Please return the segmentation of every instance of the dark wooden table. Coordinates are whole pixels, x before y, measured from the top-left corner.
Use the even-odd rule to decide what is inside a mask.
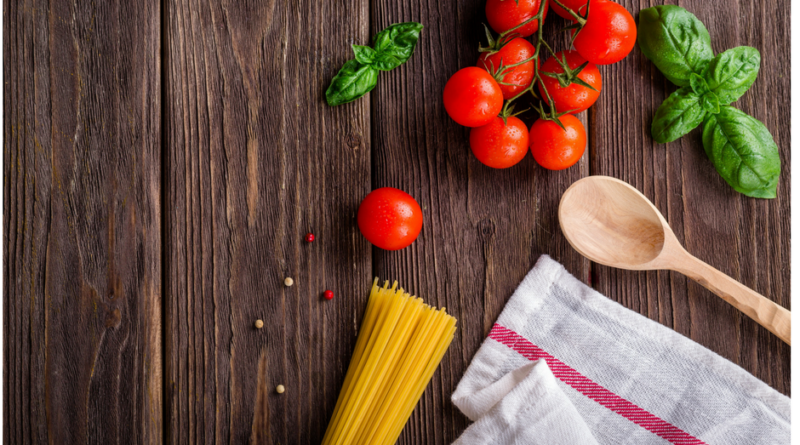
[[[445,307],[460,320],[457,336],[401,437],[400,443],[441,444],[452,442],[469,423],[449,401],[460,377],[515,287],[541,254],[548,254],[610,298],[693,339],[738,364],[782,393],[790,394],[790,347],[695,283],[675,273],[618,271],[587,262],[566,243],[557,223],[556,208],[562,192],[578,178],[601,173],[628,181],[654,201],[690,252],[788,308],[790,301],[790,127],[789,2],[744,0],[726,2],[680,1],[708,26],[716,52],[740,45],[755,46],[763,55],[758,81],[735,105],[764,122],[780,147],[783,166],[777,200],[756,200],[734,193],[707,162],[697,131],[673,144],[655,145],[648,131],[657,106],[674,88],[636,48],[624,62],[601,68],[604,83],[599,102],[584,116],[590,144],[580,164],[560,173],[540,169],[530,155],[514,168],[498,172],[482,165],[469,153],[468,131],[448,119],[441,102],[442,87],[453,72],[476,62],[484,1],[248,0],[88,1],[4,0],[4,174],[3,333],[4,443],[243,443],[270,430],[274,444],[319,444],[333,409],[356,338],[372,277],[395,279],[432,304]],[[413,19],[426,25],[415,54],[405,66],[381,75],[376,89],[362,100],[332,109],[322,97],[330,78],[351,55],[350,43],[362,44],[386,25]],[[394,186],[411,193],[423,207],[425,224],[420,238],[408,249],[390,253],[369,246],[354,224],[357,205],[371,188]],[[552,13],[546,25],[548,40],[564,50],[563,20]],[[623,1],[633,14],[659,1]],[[331,302],[320,298],[326,288],[337,294]],[[317,235],[314,244],[302,241],[306,231]],[[259,317],[266,323],[262,330],[252,327]],[[282,285],[288,275],[296,285]]]

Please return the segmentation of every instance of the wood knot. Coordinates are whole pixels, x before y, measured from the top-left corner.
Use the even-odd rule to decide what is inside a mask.
[[[352,149],[357,150],[361,143],[361,139],[362,139],[360,135],[351,133],[351,134],[347,135],[345,139],[345,143],[348,147]]]
[[[479,235],[482,241],[486,242],[491,240],[494,236],[496,232],[496,226],[492,219],[486,218],[479,222],[477,226]]]

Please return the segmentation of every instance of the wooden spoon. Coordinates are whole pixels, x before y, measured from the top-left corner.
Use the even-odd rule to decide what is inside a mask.
[[[663,216],[647,198],[629,184],[614,178],[603,176],[590,176],[575,182],[562,196],[559,208],[559,219],[562,230],[569,243],[580,253],[595,262],[612,267],[635,270],[654,270],[663,269],[677,271],[693,279],[772,332],[787,344],[791,344],[791,312],[691,255],[680,244]]]

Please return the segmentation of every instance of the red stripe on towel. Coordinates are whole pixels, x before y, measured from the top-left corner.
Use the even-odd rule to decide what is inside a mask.
[[[584,376],[517,333],[495,323],[488,337],[510,348],[531,361],[544,359],[547,363],[556,377],[585,396],[614,412],[664,439],[674,444],[685,445],[706,445],[704,442],[625,399],[619,396]]]

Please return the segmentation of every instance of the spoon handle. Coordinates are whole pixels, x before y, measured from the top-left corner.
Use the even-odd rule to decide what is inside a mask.
[[[747,287],[711,266],[687,253],[686,257],[672,268],[691,278],[723,299],[740,311],[754,320],[791,346],[791,312],[760,294]]]

